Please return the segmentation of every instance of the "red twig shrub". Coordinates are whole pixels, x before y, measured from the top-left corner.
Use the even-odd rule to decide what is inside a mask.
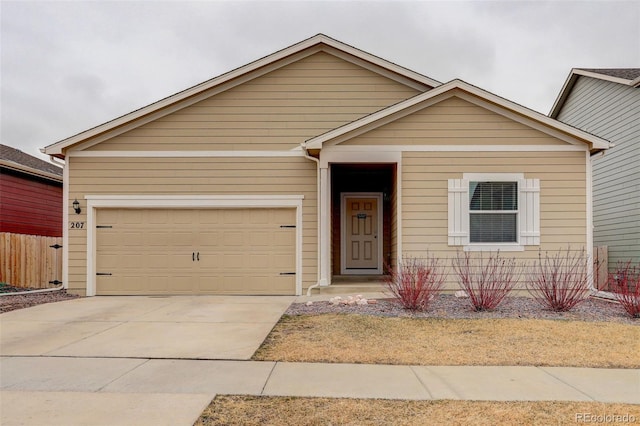
[[[405,309],[422,311],[426,310],[431,300],[439,294],[442,288],[446,275],[443,270],[438,259],[428,256],[426,259],[410,257],[403,257],[397,268],[389,268],[389,274],[385,279],[385,286],[389,291],[402,305]]]
[[[466,292],[473,307],[477,311],[493,310],[504,300],[517,284],[522,274],[522,266],[517,263],[515,259],[501,259],[499,252],[490,253],[486,259],[481,251],[477,256],[472,256],[470,252],[457,253],[451,264],[458,278],[458,283],[461,289]]]
[[[589,265],[590,260],[584,251],[572,251],[568,247],[566,251],[560,250],[554,255],[539,253],[538,260],[528,268],[526,288],[534,299],[542,305],[554,311],[561,312],[568,311],[588,298],[591,293]]]
[[[625,310],[632,318],[640,318],[640,265],[631,267],[631,261],[625,264],[619,263],[615,272],[608,275],[608,283],[609,287]]]

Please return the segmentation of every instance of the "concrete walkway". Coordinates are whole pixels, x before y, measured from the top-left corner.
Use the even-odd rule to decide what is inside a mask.
[[[167,359],[30,357],[2,357],[0,361],[0,425],[41,425],[45,424],[94,425],[134,424],[139,425],[191,425],[216,394],[403,399],[410,400],[452,399],[458,400],[541,401],[592,401],[640,404],[640,370],[542,367],[491,367],[403,366],[348,364],[327,364]]]

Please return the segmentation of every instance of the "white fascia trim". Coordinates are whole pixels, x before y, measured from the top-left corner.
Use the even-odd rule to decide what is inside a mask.
[[[245,151],[71,151],[66,155],[69,157],[85,157],[94,158],[106,157],[159,158],[195,158],[218,157],[303,157],[304,153],[300,151],[252,151]]]
[[[450,83],[447,83],[422,94],[418,95],[374,113],[325,133],[316,137],[310,139],[305,142],[307,149],[323,149],[323,144],[348,133],[372,124],[379,120],[412,107],[439,95],[450,89]]]
[[[302,209],[303,195],[262,195],[194,195],[187,196],[173,195],[88,195],[84,197],[87,201],[87,223],[88,231],[87,235],[86,296],[96,296],[96,278],[95,274],[96,256],[96,209],[101,208],[296,208],[296,295],[302,295],[302,274],[303,220]],[[67,230],[64,235],[69,235]]]
[[[640,77],[634,80],[630,80],[601,74],[589,71],[573,68],[569,74],[552,107],[548,116],[555,119],[558,115],[575,84],[579,77],[583,76],[592,78],[635,87],[640,83]]]
[[[474,99],[463,94],[460,97],[476,104],[490,109],[494,112],[515,120],[553,136],[569,142],[566,135],[587,141],[593,145],[593,148],[606,149],[610,148],[609,142],[596,136],[556,120],[500,97],[492,93],[484,91],[469,85],[465,83],[459,87],[477,97]],[[534,121],[521,121],[521,119],[509,113],[512,112]],[[487,101],[496,104],[501,109],[489,108],[490,104],[486,103]],[[534,125],[538,123],[542,123],[545,127]]]
[[[441,85],[442,83],[406,68],[403,67],[366,52],[345,44],[321,34],[317,36],[319,41],[338,50],[346,53],[363,60],[374,64],[379,67],[390,71],[411,80],[413,80],[428,86],[435,87]],[[336,55],[337,52],[330,51],[326,53],[330,53]],[[343,57],[342,59],[347,59]]]
[[[508,117],[516,117],[513,113],[548,127],[547,133],[554,129],[592,144],[594,148],[607,150],[610,146],[608,142],[596,136],[570,126],[512,102],[460,80],[454,80],[435,88],[348,124],[311,139],[306,142],[308,149],[320,149],[325,143],[363,127],[372,125],[377,122],[381,125],[385,123],[383,119],[395,114],[403,115],[403,111],[413,112],[413,107],[418,107],[422,103],[426,103],[436,97],[451,92],[450,96],[457,96],[467,100],[474,99],[474,103],[479,103],[484,106],[489,106],[488,102],[496,105],[492,107],[493,111]],[[468,98],[464,92],[473,96]]]
[[[163,112],[159,111],[178,103],[180,109],[212,95],[209,91],[215,88],[220,92],[252,79],[322,50],[326,50],[321,44],[329,46],[399,75],[431,87],[440,85],[442,83],[362,51],[321,34],[315,36],[219,76],[120,117],[44,148],[45,153],[52,155],[61,155],[63,149],[87,139],[106,133],[97,140],[89,143],[98,143],[115,135],[112,131],[121,126],[120,133],[130,129],[131,122],[148,115],[145,120],[134,123],[135,127],[169,113],[174,110]],[[219,87],[226,83],[233,83],[225,87]],[[329,54],[337,52],[327,50]]]
[[[602,80],[620,84],[625,85],[632,85],[633,81],[628,79],[612,76],[590,71],[579,69],[573,69],[572,72],[574,74]]]
[[[501,105],[496,104],[462,92],[458,97],[478,106],[488,110],[519,123],[539,131],[543,133],[563,141],[571,145],[577,145],[589,149],[588,145],[582,142],[577,141],[575,137],[559,130],[553,126],[546,125],[535,119],[530,116],[524,116],[522,112],[514,112]],[[540,117],[548,121],[548,118],[540,113]],[[553,120],[555,124],[564,124],[559,121]],[[574,131],[579,129],[572,128]],[[596,147],[594,143],[594,148]]]
[[[320,163],[322,168],[327,168],[329,164],[334,163],[400,163],[402,158],[402,152],[398,151],[372,151],[368,150],[358,151],[342,151],[332,147],[321,151],[320,158]]]
[[[26,174],[49,180],[56,182],[63,182],[63,176],[58,175],[48,172],[29,167],[21,164],[6,160],[0,159],[0,167],[20,172]]]
[[[556,119],[570,92],[575,84],[577,80],[578,76],[574,74],[574,69],[572,69],[565,81],[560,91],[557,96],[551,109],[548,115],[551,118]]]
[[[342,153],[347,152],[553,152],[576,151],[588,151],[588,145],[521,145],[514,144],[510,145],[337,145],[329,147],[325,147],[322,152],[323,155],[329,149],[333,152],[338,152]]]
[[[399,66],[368,54],[368,58],[363,58],[362,52],[354,48],[350,51],[345,52],[346,49],[323,49],[323,51],[361,67],[422,92],[431,87],[438,87],[441,83]],[[381,61],[385,61],[384,65],[379,64]]]

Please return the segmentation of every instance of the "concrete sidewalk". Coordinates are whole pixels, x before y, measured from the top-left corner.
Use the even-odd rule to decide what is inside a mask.
[[[419,400],[444,399],[518,401],[590,401],[640,404],[640,370],[543,367],[399,366],[351,364],[330,364],[160,359],[35,357],[2,357],[0,361],[0,423],[4,425],[31,424],[83,424],[192,425],[215,394],[235,394],[279,396],[373,398]]]

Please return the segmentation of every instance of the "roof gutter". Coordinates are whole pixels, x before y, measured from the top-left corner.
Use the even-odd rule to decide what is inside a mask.
[[[63,162],[59,159],[53,155],[49,155],[49,156],[51,163],[55,164],[62,167],[65,167],[65,162]]]

